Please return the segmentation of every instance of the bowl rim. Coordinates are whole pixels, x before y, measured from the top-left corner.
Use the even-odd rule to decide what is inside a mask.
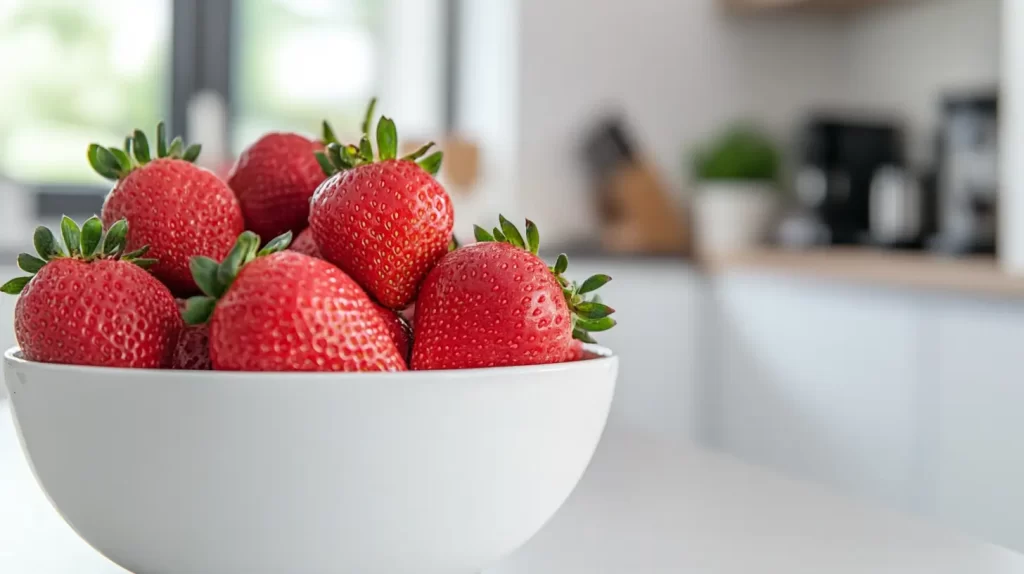
[[[593,356],[582,360],[549,364],[458,369],[385,372],[344,372],[276,371],[237,371],[189,370],[112,367],[36,362],[23,358],[19,345],[15,345],[4,352],[4,363],[8,368],[32,369],[66,375],[86,373],[120,375],[145,375],[149,377],[182,379],[215,377],[220,380],[244,380],[300,377],[305,380],[379,380],[407,381],[412,378],[442,377],[446,380],[501,376],[515,376],[529,374],[572,372],[588,368],[594,368],[618,362],[618,355],[608,348],[591,344],[584,344],[584,350]]]

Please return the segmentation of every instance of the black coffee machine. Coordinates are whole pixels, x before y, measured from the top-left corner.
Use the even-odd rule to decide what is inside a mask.
[[[797,173],[796,190],[801,203],[813,210],[830,233],[832,244],[856,244],[869,242],[871,185],[877,171],[883,167],[906,168],[903,130],[897,122],[855,119],[833,116],[814,116],[806,123],[801,136],[801,164]]]

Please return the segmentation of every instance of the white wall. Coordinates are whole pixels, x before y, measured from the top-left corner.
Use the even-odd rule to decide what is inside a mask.
[[[781,131],[788,128],[806,108],[834,100],[841,93],[835,63],[839,57],[841,22],[822,18],[734,19],[720,13],[718,0],[634,0],[630,2],[594,2],[590,0],[521,0],[519,47],[519,193],[521,208],[535,218],[548,239],[572,239],[593,229],[587,183],[578,156],[579,139],[591,122],[605,110],[622,108],[647,152],[676,187],[681,185],[683,153],[726,122],[750,115]]]
[[[1016,158],[1024,154],[1024,4],[1018,0],[1005,0],[1003,11],[1003,73],[1005,80],[1002,86],[1000,124],[1002,144],[1001,154],[1006,158]],[[1008,272],[1024,275],[1024,164],[1018,161],[1001,161],[1001,180],[999,249],[1001,264]]]

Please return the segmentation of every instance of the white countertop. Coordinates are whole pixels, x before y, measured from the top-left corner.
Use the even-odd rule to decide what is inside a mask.
[[[625,432],[610,430],[579,487],[553,521],[526,546],[490,574],[646,574],[692,572],[724,574],[746,574],[766,572],[807,573],[993,574],[1024,572],[1024,556],[880,510],[866,508],[730,459],[695,448],[672,449]],[[7,574],[126,574],[80,540],[59,518],[35,483],[19,447],[6,403],[0,403],[0,572]]]

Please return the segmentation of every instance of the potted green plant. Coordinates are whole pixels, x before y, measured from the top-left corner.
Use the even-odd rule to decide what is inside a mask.
[[[777,181],[780,167],[780,153],[770,138],[755,128],[745,125],[736,125],[693,152],[691,169],[695,184],[694,213],[697,248],[704,254],[730,252],[752,247],[764,239],[779,204]]]

